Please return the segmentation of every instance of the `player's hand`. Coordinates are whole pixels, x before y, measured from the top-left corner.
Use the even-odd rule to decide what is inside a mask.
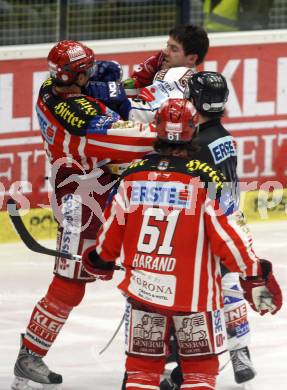
[[[128,97],[133,98],[138,97],[141,88],[151,85],[157,72],[161,69],[163,63],[164,55],[163,51],[161,51],[156,54],[152,56],[147,58],[144,62],[137,66],[133,72],[131,77],[127,79],[122,83]]]
[[[128,119],[130,108],[131,110],[131,104],[126,94],[124,87],[119,83],[114,81],[108,82],[104,82],[90,81],[86,88],[85,87],[85,92],[87,95],[102,101],[102,102],[112,110],[120,115],[124,120]]]
[[[91,81],[109,82],[112,81],[120,81],[122,78],[123,73],[121,65],[118,62],[114,61],[96,61],[96,70],[94,74],[91,79]]]
[[[245,298],[253,309],[263,315],[269,312],[272,314],[274,314],[278,312],[282,306],[282,292],[280,287],[272,271],[272,264],[270,261],[261,259],[260,261],[262,272],[262,277],[248,277],[244,280],[240,279],[241,286],[244,291],[244,296]]]
[[[102,260],[97,253],[96,248],[96,246],[91,246],[85,250],[82,256],[82,263],[86,272],[95,277],[99,277],[101,279],[105,281],[111,280],[112,279],[115,267],[115,262],[107,262]]]
[[[111,102],[122,102],[128,99],[124,89],[122,85],[114,81],[106,82],[90,81],[85,89],[85,93],[89,96],[98,99],[107,104]]]
[[[132,78],[136,81],[137,87],[143,87],[152,84],[155,74],[161,69],[164,57],[164,55],[163,51],[161,51],[156,54],[148,58],[134,70],[132,74]]]

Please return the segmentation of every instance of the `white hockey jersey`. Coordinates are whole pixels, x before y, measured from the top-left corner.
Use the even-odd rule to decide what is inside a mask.
[[[186,83],[190,76],[195,73],[195,69],[184,67],[178,67],[174,68],[162,70],[156,73],[153,84],[150,86],[143,88],[137,98],[130,99],[131,103],[131,109],[129,115],[129,120],[138,121],[144,123],[149,123],[153,121],[156,112],[163,102],[170,98],[183,98],[183,95]]]

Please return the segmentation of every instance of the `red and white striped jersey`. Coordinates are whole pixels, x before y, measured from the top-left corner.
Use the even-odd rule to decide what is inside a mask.
[[[105,221],[97,236],[96,251],[104,261],[115,261],[119,256],[126,270],[125,277],[118,287],[126,294],[134,299],[158,308],[188,312],[212,311],[222,307],[220,261],[232,272],[237,272],[249,276],[256,276],[260,271],[258,259],[254,253],[250,241],[232,216],[225,216],[218,206],[219,199],[211,199],[209,190],[204,187],[204,182],[213,182],[218,190],[223,186],[221,173],[205,163],[199,164],[195,161],[190,161],[175,157],[165,157],[156,154],[147,156],[142,162],[133,163],[123,176],[109,206],[105,211]]]
[[[155,137],[153,126],[121,121],[119,115],[109,109],[99,101],[88,96],[71,94],[59,95],[54,92],[52,79],[48,79],[43,84],[40,90],[36,108],[46,151],[50,162],[54,163],[57,159],[65,157],[67,162],[67,166],[79,170],[78,164],[86,171],[94,169],[99,161],[108,159],[111,163],[127,163],[135,159],[141,158],[146,153],[152,150],[152,142]]]

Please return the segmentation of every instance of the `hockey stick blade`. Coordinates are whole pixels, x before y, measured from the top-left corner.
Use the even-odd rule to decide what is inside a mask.
[[[44,247],[35,240],[29,232],[24,224],[17,208],[16,203],[11,197],[7,202],[7,211],[9,215],[11,221],[16,231],[26,246],[32,251],[43,254],[52,256],[61,257],[67,259],[76,260],[80,260],[81,256],[77,255],[73,255],[70,253],[62,252],[48,248]]]

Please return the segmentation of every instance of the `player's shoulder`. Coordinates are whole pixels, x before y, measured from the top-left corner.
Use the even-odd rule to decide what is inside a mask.
[[[150,168],[150,164],[151,158],[152,157],[148,156],[147,157],[140,160],[135,160],[129,164],[129,165],[121,175],[122,178],[126,178],[125,177],[134,173],[144,171],[149,169]]]
[[[155,153],[150,153],[152,154],[146,155],[144,159],[132,162],[122,175],[123,178],[135,173],[146,171],[150,172],[155,171],[174,173],[186,175],[193,177],[198,177],[202,181],[206,183],[212,182],[217,183],[219,189],[221,188],[223,183],[227,181],[225,175],[213,165],[196,159],[188,159],[171,156],[165,156]]]
[[[188,174],[194,177],[199,177],[200,180],[208,185],[208,183],[215,183],[217,189],[222,189],[224,184],[227,180],[226,176],[218,169],[213,165],[196,159],[190,159],[185,165],[187,175]]]
[[[163,69],[159,70],[156,74],[154,78],[153,82],[178,82],[183,88],[187,85],[187,81],[194,73],[195,72],[193,68],[183,67],[173,67],[175,68]]]
[[[75,111],[80,113],[87,118],[96,116],[97,114],[101,114],[103,110],[103,106],[100,102],[93,98],[84,94],[78,93],[73,93],[57,94],[53,88],[55,85],[54,80],[50,77],[42,83],[39,94],[45,100],[43,101],[48,102],[52,105],[56,105],[60,102],[60,107],[66,106],[65,115],[68,116],[68,111],[70,110]],[[64,111],[63,107],[60,111]]]
[[[199,131],[193,139],[195,145],[199,146],[199,148],[195,155],[199,160],[210,161],[217,165],[229,158],[237,156],[237,152],[236,143],[234,138],[222,124],[218,121],[211,121],[205,123],[201,125]]]
[[[201,124],[200,124],[198,133],[195,136],[193,140],[202,145],[207,145],[212,142],[216,141],[227,136],[231,138],[233,138],[228,130],[224,127],[219,118],[218,118],[206,122]]]
[[[55,93],[53,88],[54,84],[52,79],[48,78],[41,86],[39,94],[40,100],[39,104],[42,104],[47,107],[52,116],[67,130],[72,134],[81,136],[85,134],[92,121],[104,114],[105,107],[99,102],[97,100],[83,94],[76,94],[70,93],[61,94]]]
[[[67,96],[65,100],[73,109],[84,117],[88,120],[94,118],[95,116],[103,114],[103,106],[100,102],[93,98],[84,94],[72,94],[68,96]]]
[[[54,80],[50,77],[44,81],[41,85],[40,89],[40,93],[43,93],[51,91],[54,84],[53,81]]]

